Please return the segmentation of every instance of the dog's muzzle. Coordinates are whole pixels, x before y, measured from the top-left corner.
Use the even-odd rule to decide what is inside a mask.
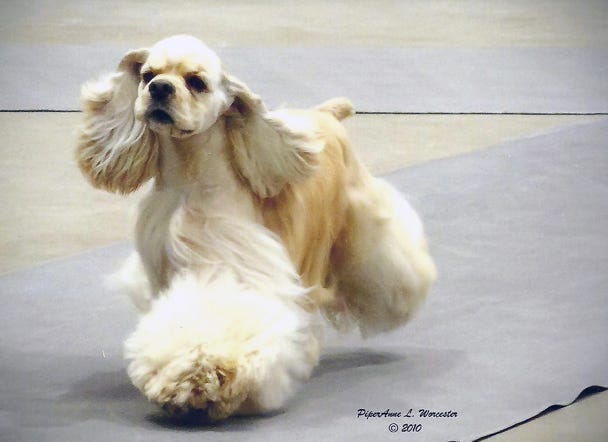
[[[146,113],[146,117],[151,121],[165,125],[169,125],[174,123],[174,120],[171,115],[167,110],[166,104],[175,94],[176,90],[174,85],[170,82],[166,80],[156,80],[149,84],[148,88],[151,99],[152,99],[148,110]]]
[[[152,121],[162,124],[173,124],[174,120],[168,112],[161,107],[154,107],[146,113],[147,118]]]

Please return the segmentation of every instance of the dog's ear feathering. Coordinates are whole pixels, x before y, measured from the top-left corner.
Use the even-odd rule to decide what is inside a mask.
[[[325,147],[322,139],[310,119],[300,117],[296,114],[280,110],[269,112],[260,97],[249,90],[245,83],[226,73],[224,79],[228,94],[233,98],[232,105],[225,115],[228,138],[231,145],[234,164],[238,174],[247,182],[259,197],[266,198],[276,196],[286,184],[297,181],[308,176],[313,172],[317,162],[316,155]]]
[[[134,113],[134,103],[137,98],[140,68],[149,54],[145,48],[128,52],[121,61],[115,73],[106,75],[97,80],[86,83],[82,88],[81,95],[84,117],[76,151],[76,158],[81,171],[94,186],[108,191],[126,194],[132,192],[149,179],[156,175],[158,158],[158,144],[155,136],[142,121],[136,119]]]

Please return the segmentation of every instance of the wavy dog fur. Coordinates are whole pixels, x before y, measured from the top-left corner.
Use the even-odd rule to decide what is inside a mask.
[[[268,111],[259,96],[225,70],[215,53],[191,36],[173,36],[149,48],[127,53],[115,72],[85,85],[82,92],[84,119],[76,152],[77,163],[92,185],[115,193],[131,193],[151,178],[155,183],[139,207],[134,253],[112,280],[131,296],[143,315],[125,346],[132,382],[148,399],[173,412],[199,408],[216,420],[238,413],[260,413],[279,409],[308,377],[319,359],[318,311],[338,327],[358,326],[363,335],[391,330],[407,321],[419,308],[435,278],[435,267],[428,253],[421,221],[414,210],[389,184],[370,175],[352,151],[341,120],[354,112],[348,99],[334,98],[313,109]]]

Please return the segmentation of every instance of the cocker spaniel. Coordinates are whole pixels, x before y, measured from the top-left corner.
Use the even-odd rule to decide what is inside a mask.
[[[215,420],[235,414],[263,413],[281,408],[319,362],[320,340],[318,317],[323,316],[337,327],[358,326],[363,335],[391,330],[407,321],[420,306],[435,278],[435,267],[428,252],[421,221],[409,204],[385,181],[372,177],[351,149],[341,120],[354,113],[348,99],[334,98],[313,109],[268,111],[261,99],[236,78],[225,71],[217,55],[192,36],[172,36],[149,48],[127,52],[116,72],[82,86],[84,118],[76,151],[77,164],[93,186],[123,195],[134,191],[151,178],[155,181],[140,206],[135,238],[136,250],[115,278],[143,313],[125,348],[129,376],[136,387],[150,400],[175,413],[198,408]]]

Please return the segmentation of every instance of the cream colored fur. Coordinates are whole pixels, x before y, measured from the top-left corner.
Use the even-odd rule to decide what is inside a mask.
[[[140,206],[135,238],[136,250],[111,282],[129,294],[143,315],[125,346],[131,380],[150,400],[173,412],[203,408],[213,420],[237,413],[261,413],[281,408],[310,373],[319,359],[319,333],[315,318],[319,312],[338,327],[358,326],[364,335],[391,330],[407,321],[420,306],[436,276],[427,248],[421,221],[409,204],[388,183],[370,176],[351,149],[343,126],[338,121],[353,113],[349,100],[337,97],[309,110],[267,110],[260,98],[224,69],[216,55],[199,41],[189,36],[174,36],[151,47],[130,52],[121,61],[116,72],[83,86],[84,121],[76,154],[79,167],[93,185],[117,193],[130,193],[151,178],[155,183]]]

